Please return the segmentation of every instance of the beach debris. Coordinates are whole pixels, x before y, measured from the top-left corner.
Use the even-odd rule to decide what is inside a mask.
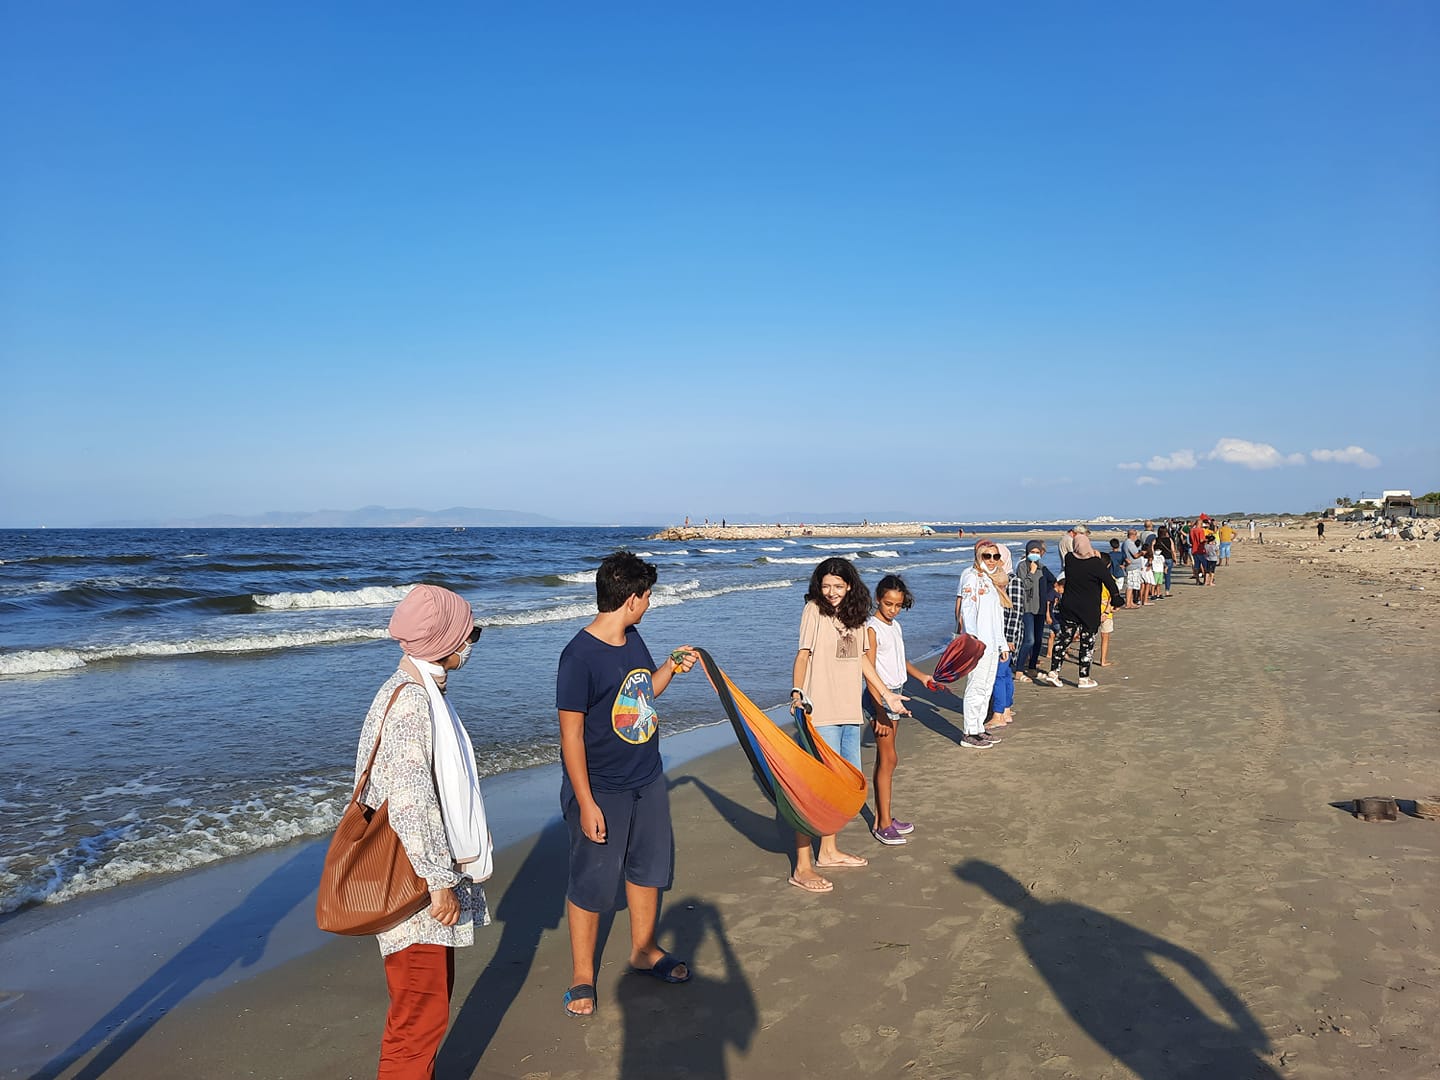
[[[1354,814],[1359,820],[1368,822],[1381,821],[1397,821],[1399,817],[1399,809],[1397,801],[1392,797],[1377,797],[1362,797],[1354,800]]]
[[[1423,797],[1417,797],[1414,801],[1414,812],[1416,816],[1430,820],[1440,820],[1440,794]]]

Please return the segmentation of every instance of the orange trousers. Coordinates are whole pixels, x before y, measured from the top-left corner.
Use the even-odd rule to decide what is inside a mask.
[[[417,944],[384,957],[384,966],[390,1001],[382,1043],[377,1080],[433,1080],[436,1057],[448,1025],[450,1000],[454,981],[454,949],[439,945]]]

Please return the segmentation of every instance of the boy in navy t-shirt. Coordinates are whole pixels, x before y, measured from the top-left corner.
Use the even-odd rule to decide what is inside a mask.
[[[667,783],[662,768],[655,700],[677,672],[689,671],[698,657],[687,645],[676,651],[658,670],[637,628],[649,605],[657,569],[629,552],[616,552],[604,560],[596,574],[598,615],[566,645],[560,657],[556,695],[563,766],[561,805],[570,839],[566,914],[572,948],[572,984],[564,996],[565,1011],[570,1016],[592,1015],[595,1009],[594,975],[600,913],[616,909],[622,881],[630,916],[632,968],[673,983],[689,981],[689,965],[661,949],[655,940],[660,890],[669,885],[673,871],[673,844]]]

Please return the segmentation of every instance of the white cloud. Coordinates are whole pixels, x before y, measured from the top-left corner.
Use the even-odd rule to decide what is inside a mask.
[[[1139,462],[1119,463],[1116,467],[1123,470],[1141,470],[1144,466]]]
[[[1198,463],[1195,451],[1187,449],[1182,449],[1167,455],[1152,456],[1145,467],[1152,471],[1163,471],[1186,470],[1195,469]]]
[[[1205,455],[1206,459],[1239,465],[1256,470],[1273,468],[1288,465],[1300,465],[1305,463],[1305,456],[1299,453],[1283,454],[1272,445],[1233,438],[1220,438],[1213,450]]]
[[[1158,478],[1151,476],[1145,475],[1137,478],[1136,485],[1143,486],[1159,485],[1162,483]]]
[[[1355,465],[1364,468],[1377,468],[1381,463],[1380,458],[1358,446],[1351,445],[1343,449],[1334,450],[1324,449],[1315,449],[1310,452],[1310,457],[1316,461],[1341,464]]]

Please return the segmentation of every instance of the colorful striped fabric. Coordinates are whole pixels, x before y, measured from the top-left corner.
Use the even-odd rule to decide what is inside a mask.
[[[702,667],[721,702],[760,785],[784,818],[799,831],[815,836],[834,835],[858,813],[867,796],[864,776],[819,737],[807,713],[802,709],[794,709],[799,741],[768,718],[765,713],[741,692],[705,650],[697,649]]]

